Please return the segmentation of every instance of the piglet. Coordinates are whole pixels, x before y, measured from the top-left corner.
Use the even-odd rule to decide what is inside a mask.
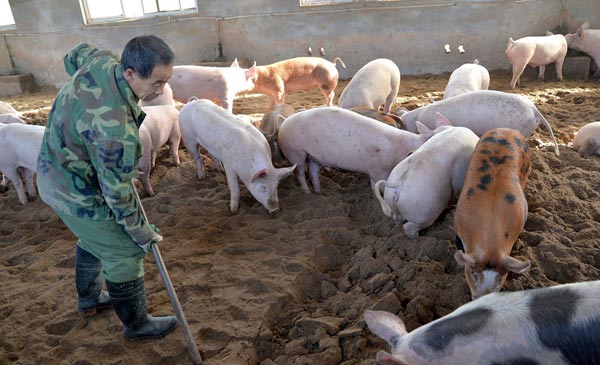
[[[600,280],[512,292],[493,293],[463,305],[451,313],[408,333],[401,319],[389,312],[367,310],[364,315],[367,326],[373,333],[387,342],[392,348],[391,354],[381,350],[377,355],[377,363],[389,365],[533,365],[586,365],[597,364],[600,357],[600,306],[597,301],[600,296]]]
[[[405,220],[403,227],[406,234],[409,238],[416,238],[419,231],[432,225],[438,217],[447,207],[451,200],[457,197],[462,188],[469,160],[479,139],[472,131],[463,127],[453,127],[436,134],[428,140],[413,153],[395,166],[386,180],[381,180],[376,183],[375,193],[385,215],[393,218],[396,223],[401,223]],[[441,114],[439,118],[450,124]],[[384,188],[383,197],[380,191]]]
[[[150,171],[155,165],[156,156],[159,149],[168,142],[170,152],[176,166],[180,164],[178,152],[181,137],[181,133],[178,120],[179,116],[178,110],[172,105],[157,105],[155,106],[147,106],[142,108],[146,115],[144,120],[139,129],[139,134],[143,149],[143,154],[139,161],[138,168],[140,172],[140,178],[147,193],[151,196],[155,195],[150,182]]]
[[[278,133],[281,125],[286,118],[295,113],[295,109],[291,105],[283,103],[285,104],[277,104],[265,113],[258,125],[259,130],[264,134],[270,146],[272,154],[274,160],[282,161],[283,157],[281,153],[277,139]]]
[[[522,273],[530,267],[530,261],[521,261],[510,256],[513,246],[524,227],[528,212],[528,205],[523,191],[531,169],[531,158],[528,145],[524,137],[517,130],[505,128],[496,128],[482,135],[469,162],[462,190],[456,206],[453,223],[457,246],[465,251],[459,249],[454,256],[457,262],[465,268],[465,276],[473,299],[500,290],[509,272]]]
[[[194,100],[184,105],[180,111],[180,125],[184,143],[187,149],[193,157],[196,163],[199,179],[204,178],[205,174],[202,158],[198,150],[201,145],[210,155],[217,167],[222,161],[231,195],[230,207],[232,212],[238,211],[240,192],[238,178],[243,182],[253,196],[270,212],[279,211],[279,202],[277,194],[277,188],[279,181],[293,172],[295,165],[290,167],[277,169],[273,167],[271,154],[268,142],[262,133],[250,123],[244,121],[222,108],[207,100]]]
[[[339,76],[338,71],[336,67],[338,60],[345,69],[343,61],[337,56],[332,63],[320,57],[298,57],[281,61],[271,64],[256,67],[256,75],[254,81],[254,87],[247,92],[260,93],[268,96],[269,100],[269,108],[277,104],[285,103],[285,96],[287,92],[307,90],[318,87],[325,98],[327,107],[332,105]]]
[[[563,80],[562,67],[567,51],[567,41],[564,35],[547,32],[547,36],[533,36],[521,38],[516,41],[510,38],[505,52],[512,66],[513,75],[509,86],[514,89],[522,73],[527,65],[539,68],[538,79],[544,80],[545,66],[554,62],[555,64],[558,80]]]
[[[378,110],[380,105],[384,104],[383,112],[390,113],[391,107],[397,95],[400,86],[401,76],[398,66],[391,60],[383,58],[379,58],[369,62],[358,70],[347,85],[342,92],[338,101],[338,106],[343,108],[350,109],[356,107],[366,107],[371,109]]]
[[[590,156],[594,154],[600,155],[600,121],[590,123],[584,126],[575,134],[573,142],[573,148],[576,149],[581,156],[586,157]]]
[[[435,125],[438,112],[451,120],[454,126],[462,126],[470,129],[479,136],[494,128],[511,128],[517,130],[526,137],[530,136],[540,123],[546,127],[555,145],[555,154],[559,155],[558,147],[551,126],[529,98],[521,95],[492,90],[480,90],[462,94],[411,110],[401,115],[406,130],[416,132],[416,120],[431,128]]]
[[[445,89],[443,99],[462,94],[470,91],[487,90],[490,82],[490,78],[488,70],[484,67],[480,65],[478,60],[474,60],[474,63],[466,63],[454,70],[451,74],[447,85]]]
[[[0,190],[4,193],[7,189],[8,181],[12,182],[21,203],[25,205],[28,201],[25,193],[19,170],[22,172],[29,197],[32,198],[37,195],[33,180],[36,169],[38,156],[45,128],[44,126],[31,125],[19,123],[15,123],[5,125],[0,128],[0,157],[0,170],[3,174],[3,179],[0,185]]]
[[[242,69],[235,60],[230,67],[215,67],[188,65],[184,65],[174,66],[172,75],[168,82],[171,87],[174,99],[185,104],[192,97],[203,99],[208,99],[217,102],[224,108],[231,113],[232,112],[234,100],[236,95],[249,91],[254,87],[255,69],[256,65],[248,69]]]
[[[443,126],[433,131],[419,123],[418,128],[421,134],[416,134],[395,128],[385,124],[375,122],[371,119],[349,110],[337,107],[321,107],[295,113],[286,119],[279,131],[279,141],[281,149],[288,161],[297,165],[295,173],[303,191],[310,194],[305,174],[305,164],[307,163],[314,191],[320,193],[319,171],[322,166],[364,173],[370,176],[372,189],[376,181],[387,179],[392,169],[400,162],[432,136],[448,126]]]
[[[565,37],[569,48],[570,48],[584,52],[591,56],[595,63],[596,67],[596,75],[600,77],[600,29],[589,29],[589,22],[585,22],[579,27],[575,33],[566,35]]]

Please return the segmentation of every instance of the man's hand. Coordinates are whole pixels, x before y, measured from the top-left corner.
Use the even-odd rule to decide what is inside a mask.
[[[161,235],[157,234],[155,234],[153,238],[151,240],[144,244],[140,245],[137,245],[141,248],[147,253],[151,251],[153,245],[158,243],[158,242],[162,241],[163,237]],[[158,230],[158,228],[155,229]]]

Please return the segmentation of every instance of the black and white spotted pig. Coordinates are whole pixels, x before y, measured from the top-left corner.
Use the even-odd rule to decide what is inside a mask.
[[[377,354],[377,363],[389,365],[585,365],[600,364],[600,281],[591,281],[530,290],[489,294],[466,304],[449,314],[409,333],[400,319],[391,313],[379,311],[366,311],[364,316],[369,329],[392,346],[392,354],[382,351]]]

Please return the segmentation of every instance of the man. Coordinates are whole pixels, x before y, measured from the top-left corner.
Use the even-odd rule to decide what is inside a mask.
[[[138,130],[145,116],[138,104],[139,99],[147,101],[158,96],[172,73],[174,54],[165,42],[158,37],[150,35],[133,38],[125,45],[120,62],[117,56],[84,43],[73,48],[64,58],[65,69],[71,78],[59,91],[49,116],[38,159],[37,184],[41,198],[53,209],[71,231],[78,237],[75,270],[79,315],[91,316],[104,309],[112,307],[123,324],[123,334],[126,339],[134,340],[165,337],[177,324],[175,316],[152,317],[147,312],[143,265],[145,254],[163,238],[156,233],[153,225],[143,219],[140,208],[134,194],[132,179],[138,176],[138,161],[142,153]],[[105,280],[108,293],[102,290],[101,272]]]

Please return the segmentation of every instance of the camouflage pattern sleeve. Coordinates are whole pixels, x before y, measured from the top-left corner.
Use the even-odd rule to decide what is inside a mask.
[[[131,182],[138,175],[137,161],[141,152],[141,146],[137,138],[137,131],[129,124],[113,120],[99,119],[91,122],[99,126],[96,130],[98,135],[88,138],[87,146],[92,163],[97,173],[99,185],[106,203],[114,214],[115,220],[133,240],[138,245],[145,245],[154,238],[155,233],[151,226],[143,219],[140,208],[133,192]],[[122,135],[120,139],[110,138],[116,135]],[[112,113],[103,113],[104,118]],[[122,118],[127,118],[124,112]]]

